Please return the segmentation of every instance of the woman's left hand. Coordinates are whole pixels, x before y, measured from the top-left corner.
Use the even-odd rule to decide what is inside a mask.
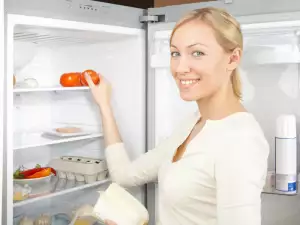
[[[118,225],[116,223],[110,220],[106,220],[104,221],[106,225]]]

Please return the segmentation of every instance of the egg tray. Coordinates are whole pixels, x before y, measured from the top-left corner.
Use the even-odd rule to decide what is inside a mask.
[[[63,156],[56,159],[52,159],[48,165],[56,170],[59,178],[64,179],[73,180],[75,179],[80,182],[92,183],[97,181],[101,181],[107,177],[108,169],[106,163],[104,159],[99,159],[82,157],[74,156]]]
[[[61,171],[57,170],[57,174],[60,179],[76,180],[76,181],[80,182],[93,183],[97,181],[101,181],[107,178],[108,172],[108,170],[103,171],[99,173],[91,175],[87,175],[76,173],[76,174],[71,172]]]

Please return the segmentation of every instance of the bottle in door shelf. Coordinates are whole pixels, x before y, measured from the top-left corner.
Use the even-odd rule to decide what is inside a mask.
[[[284,192],[290,194],[295,194],[297,191],[297,148],[296,119],[295,115],[285,114],[286,115],[281,115],[277,118],[276,125],[275,150],[275,182],[275,186],[276,190]]]

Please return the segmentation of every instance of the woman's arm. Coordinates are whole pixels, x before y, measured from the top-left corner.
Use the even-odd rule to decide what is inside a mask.
[[[95,101],[99,107],[101,115],[102,121],[102,126],[104,135],[105,145],[106,146],[120,142],[121,142],[121,138],[118,129],[113,113],[111,106],[111,95],[112,89],[110,84],[103,76],[99,75],[100,79],[100,83],[97,85],[94,84],[90,76],[86,73],[85,78],[90,88],[90,89]]]
[[[148,182],[153,181],[157,178],[158,170],[163,160],[168,148],[168,141],[166,141],[156,148],[150,151],[131,162],[127,154],[124,143],[122,141],[110,103],[111,87],[109,83],[101,76],[99,85],[95,85],[86,73],[86,79],[89,85],[94,98],[100,109],[106,150],[105,151],[106,159],[110,175],[113,181],[123,186],[135,186],[144,184]]]
[[[168,145],[168,140],[166,140],[156,148],[147,152],[139,157],[135,160],[131,161],[128,156],[124,143],[119,143],[111,145],[107,147],[105,153],[110,175],[113,181],[121,185],[126,187],[142,185],[149,182],[157,180],[158,171],[161,165],[164,160],[169,148]]]
[[[105,151],[106,159],[111,179],[115,182],[123,186],[135,186],[142,185],[148,182],[153,181],[157,178],[158,170],[164,158],[165,153],[167,148],[166,144],[163,144],[141,156],[134,161],[131,162],[127,154],[127,151],[124,144],[121,139],[115,119],[111,107],[106,107],[101,110],[102,119],[102,123],[106,147]]]
[[[217,215],[218,225],[261,225],[261,194],[265,181],[267,170],[269,150],[269,146],[265,139],[261,136],[254,136],[235,137],[233,143],[229,144],[229,148],[217,157],[215,174],[216,178],[217,192]]]
[[[104,135],[105,145],[106,147],[110,145],[122,142],[121,138],[117,125],[115,118],[113,114],[113,111],[110,105],[106,105],[108,106],[102,108],[100,107],[102,122],[102,127]]]

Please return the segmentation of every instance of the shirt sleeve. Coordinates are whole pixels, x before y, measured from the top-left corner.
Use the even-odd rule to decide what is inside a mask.
[[[265,138],[259,135],[248,136],[242,137],[237,137],[233,138],[234,142],[229,144],[227,148],[223,149],[222,153],[218,156],[215,167],[215,171],[217,192],[217,215],[218,225],[261,225],[261,193],[264,185],[267,172],[269,149],[268,143]]]
[[[127,152],[125,148],[124,143],[118,143],[108,146],[105,151],[107,163],[111,179],[115,182],[125,187],[129,187],[142,185],[149,182],[156,180],[160,166],[164,159],[168,149],[168,138],[160,144],[160,145],[144,154],[140,156],[135,160],[131,161],[128,156]]]

